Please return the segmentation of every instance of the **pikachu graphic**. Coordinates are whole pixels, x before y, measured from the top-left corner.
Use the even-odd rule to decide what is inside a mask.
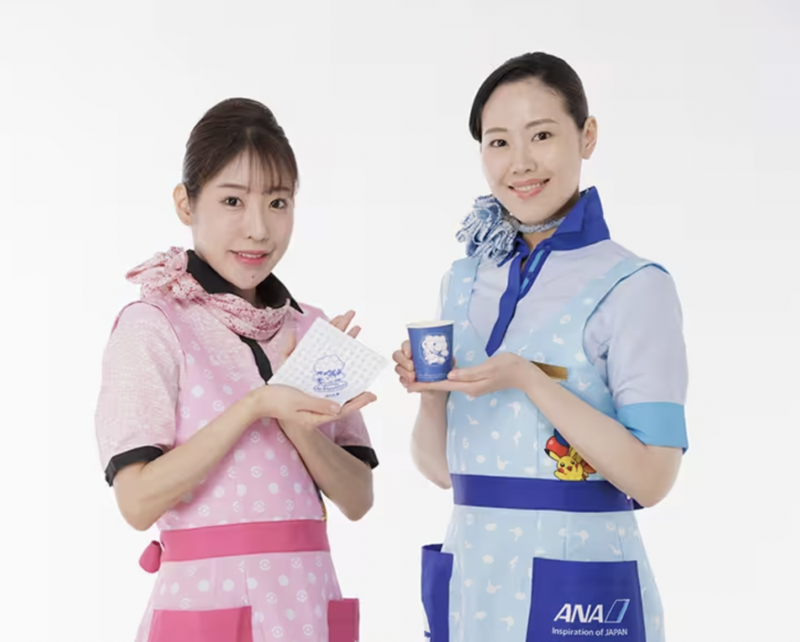
[[[586,481],[590,475],[596,473],[596,470],[587,462],[582,457],[573,447],[569,445],[557,430],[552,438],[548,439],[544,450],[550,458],[556,461],[556,468],[554,472],[554,476],[561,481]]]

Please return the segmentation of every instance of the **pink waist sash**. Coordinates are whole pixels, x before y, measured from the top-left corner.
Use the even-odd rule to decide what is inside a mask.
[[[288,521],[253,522],[189,529],[170,530],[161,532],[161,542],[155,541],[151,542],[140,557],[140,566],[149,573],[156,573],[160,568],[161,561],[185,561],[223,557],[270,553],[314,552],[330,552],[326,522],[315,520],[286,520]]]

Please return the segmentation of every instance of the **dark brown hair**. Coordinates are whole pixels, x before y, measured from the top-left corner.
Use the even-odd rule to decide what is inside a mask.
[[[183,165],[183,182],[190,200],[196,199],[203,187],[230,163],[242,153],[248,153],[254,169],[269,172],[273,187],[285,187],[295,192],[298,184],[298,170],[294,153],[284,132],[270,109],[255,100],[243,98],[230,98],[219,103],[207,111],[193,129],[187,142]],[[287,180],[291,181],[289,185],[283,184]]]
[[[579,130],[582,130],[589,115],[587,100],[582,83],[578,75],[570,65],[560,58],[541,52],[524,54],[508,60],[490,74],[480,87],[474,99],[469,119],[469,127],[472,137],[480,143],[482,139],[482,112],[491,95],[499,86],[529,78],[536,78],[553,90],[563,99],[566,108]]]

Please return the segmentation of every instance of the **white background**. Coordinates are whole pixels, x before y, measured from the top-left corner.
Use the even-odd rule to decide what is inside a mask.
[[[152,534],[135,533],[119,516],[97,458],[93,421],[101,354],[115,313],[138,292],[122,278],[126,270],[171,245],[191,242],[172,210],[171,189],[180,179],[183,146],[194,123],[217,101],[235,95],[257,98],[273,108],[297,152],[302,180],[294,241],[278,273],[298,297],[334,313],[356,309],[366,343],[388,356],[404,337],[404,323],[434,314],[440,277],[461,251],[452,235],[475,196],[487,191],[466,122],[473,95],[486,75],[510,56],[539,49],[565,57],[582,77],[601,132],[596,156],[585,166],[584,185],[598,185],[614,237],[640,254],[663,263],[674,274],[683,302],[691,372],[688,418],[690,445],[677,487],[663,504],[641,515],[642,529],[664,602],[668,640],[788,640],[795,634],[798,572],[797,518],[798,462],[796,271],[788,256],[796,248],[798,144],[800,8],[789,0],[633,2],[390,1],[282,2],[205,1],[56,2],[0,0],[0,214],[2,402],[0,640],[132,641],[154,578],[138,568],[138,556]],[[343,590],[362,599],[362,642],[403,642],[421,639],[419,546],[443,538],[451,498],[416,474],[408,453],[415,406],[388,369],[375,388],[380,402],[366,412],[381,465],[376,471],[376,507],[362,522],[350,524],[334,511],[329,525]]]

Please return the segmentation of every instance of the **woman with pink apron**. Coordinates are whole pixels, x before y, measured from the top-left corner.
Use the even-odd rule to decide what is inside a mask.
[[[129,524],[142,532],[156,524],[161,538],[142,553],[141,567],[158,575],[135,642],[262,642],[266,640],[352,642],[358,641],[358,600],[342,598],[327,540],[323,492],[350,520],[358,520],[372,507],[372,470],[378,463],[359,410],[376,398],[368,392],[342,406],[283,386],[265,385],[315,319],[324,316],[320,310],[297,302],[273,272],[291,240],[298,171],[292,148],[270,110],[255,101],[231,98],[210,109],[192,131],[184,158],[183,179],[173,193],[177,215],[192,231],[194,250],[169,249],[129,272],[128,280],[141,285],[141,298],[119,313],[104,354],[96,427],[101,462],[108,483],[114,487],[120,511]],[[331,321],[339,330],[348,331],[352,312]]]

